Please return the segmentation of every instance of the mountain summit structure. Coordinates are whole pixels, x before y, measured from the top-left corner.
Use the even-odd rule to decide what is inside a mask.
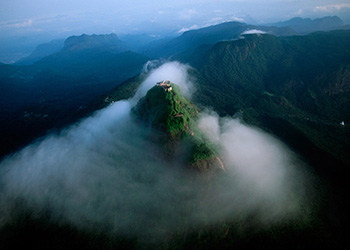
[[[162,81],[157,83],[158,88],[159,87],[161,87],[167,92],[168,92],[172,91],[172,87],[170,81],[166,80],[164,80]]]

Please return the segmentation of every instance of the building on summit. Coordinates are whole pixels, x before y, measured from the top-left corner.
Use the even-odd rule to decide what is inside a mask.
[[[172,89],[170,81],[166,80],[161,81],[163,82],[158,82],[157,85],[158,86],[163,88],[164,90],[164,91],[168,92],[172,91]]]

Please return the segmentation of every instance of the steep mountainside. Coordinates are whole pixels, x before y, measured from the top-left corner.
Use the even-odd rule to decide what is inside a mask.
[[[347,141],[349,133],[348,128],[338,124],[342,121],[350,120],[349,105],[350,101],[349,83],[350,51],[347,45],[350,41],[350,31],[335,31],[327,33],[316,33],[306,36],[284,37],[279,38],[271,35],[250,35],[241,40],[219,43],[209,48],[198,50],[190,56],[183,59],[198,69],[197,76],[201,86],[197,94],[198,102],[211,103],[218,110],[224,114],[233,114],[239,111],[245,113],[248,119],[254,117],[255,122],[261,121],[263,116],[281,119],[289,124],[304,135],[314,144],[345,162],[350,163],[350,152],[346,149],[350,146]]]
[[[174,84],[167,81],[159,83],[147,92],[147,95],[140,100],[133,110],[138,120],[151,129],[149,135],[152,140],[160,144],[165,153],[170,159],[177,160],[181,159],[189,166],[193,169],[201,171],[215,169],[219,168],[224,169],[223,164],[215,152],[215,148],[201,131],[197,128],[196,123],[198,113],[198,109],[182,95],[181,90]]]

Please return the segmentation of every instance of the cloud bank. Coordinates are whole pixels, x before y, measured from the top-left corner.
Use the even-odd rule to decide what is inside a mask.
[[[281,142],[259,129],[242,124],[238,118],[234,119],[230,118],[221,118],[214,112],[203,112],[199,121],[199,128],[207,135],[210,140],[220,148],[221,152],[221,156],[226,168],[230,183],[226,183],[227,190],[225,201],[231,200],[232,204],[231,209],[238,214],[249,214],[259,209],[257,219],[263,223],[273,220],[281,220],[299,214],[301,207],[305,206],[308,195],[305,189],[306,182],[311,180],[306,180],[305,165],[285,146]],[[237,206],[233,204],[241,204]]]
[[[193,87],[187,72],[188,66],[172,61],[149,71],[148,76],[132,99],[118,102],[86,119],[80,123],[67,129],[58,135],[51,135],[39,142],[29,146],[0,163],[0,227],[12,222],[23,209],[32,211],[33,216],[39,217],[48,212],[52,221],[70,224],[80,229],[93,228],[95,232],[104,231],[115,234],[144,238],[154,238],[173,231],[195,228],[225,220],[243,220],[254,217],[254,226],[268,225],[299,217],[306,206],[305,175],[300,171],[302,165],[292,153],[280,142],[260,130],[244,125],[238,120],[230,118],[221,118],[213,112],[203,112],[198,126],[219,149],[227,170],[224,174],[210,180],[198,175],[194,176],[184,173],[180,162],[168,162],[160,153],[159,146],[147,139],[148,130],[134,122],[130,111],[133,106],[156,82],[167,79],[179,85],[189,97]]]
[[[265,31],[254,29],[250,29],[252,30],[247,30],[242,33],[241,35],[258,34],[266,34],[266,33]]]

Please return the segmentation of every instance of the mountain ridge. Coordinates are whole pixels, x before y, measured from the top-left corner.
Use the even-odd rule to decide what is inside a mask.
[[[289,20],[271,24],[271,25],[279,27],[290,27],[297,31],[298,32],[303,34],[318,31],[328,31],[332,29],[343,28],[344,24],[343,20],[337,16],[325,16],[325,17],[313,19],[309,18],[305,18],[297,17],[290,19]]]
[[[248,30],[253,30],[257,29],[271,34],[287,36],[288,35],[296,35],[297,33],[292,29],[288,27],[275,27],[261,26],[251,25],[235,21],[219,24],[194,30],[190,30],[185,32],[179,36],[170,40],[167,40],[163,43],[159,45],[158,43],[156,48],[148,47],[143,52],[148,55],[155,57],[166,57],[177,54],[186,53],[194,49],[200,45],[210,44],[214,44],[221,41],[226,40],[233,40],[239,38],[242,33]]]
[[[64,43],[63,51],[79,51],[89,49],[93,49],[103,51],[105,50],[117,53],[123,52],[127,50],[126,46],[118,37],[114,32],[110,34],[105,34],[97,35],[95,34],[91,35],[83,34],[79,36],[71,36],[66,39]]]

